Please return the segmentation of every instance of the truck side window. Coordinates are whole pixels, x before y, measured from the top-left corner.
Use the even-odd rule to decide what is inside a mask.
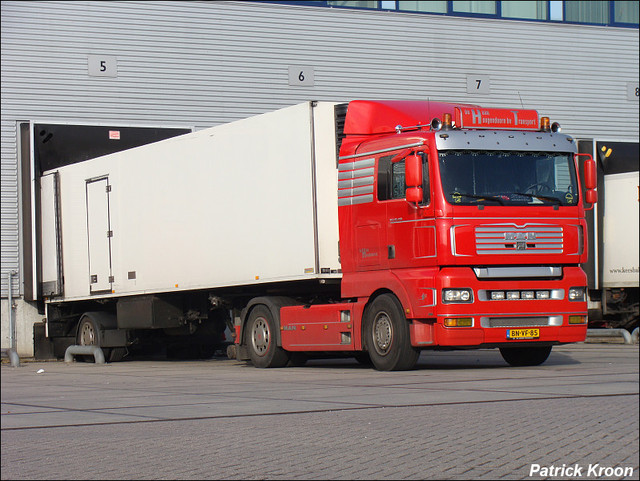
[[[405,160],[392,163],[390,162],[394,155],[379,158],[378,169],[378,200],[404,199],[406,194],[405,169]],[[429,204],[430,200],[430,196],[428,172],[428,163],[423,154],[423,190],[424,196],[422,204]]]
[[[401,199],[405,197],[406,190],[405,173],[405,160],[400,161],[392,164],[391,169],[391,199]]]
[[[378,200],[382,201],[387,200],[391,198],[391,187],[390,177],[391,171],[391,160],[393,157],[393,155],[388,155],[380,158],[378,162]]]

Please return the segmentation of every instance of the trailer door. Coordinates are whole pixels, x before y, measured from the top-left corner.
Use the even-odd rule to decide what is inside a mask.
[[[40,221],[41,235],[41,266],[42,270],[41,279],[41,294],[46,297],[54,296],[63,294],[63,278],[61,256],[62,249],[60,231],[58,177],[58,171],[41,177],[40,184],[41,217]]]
[[[110,228],[109,199],[110,186],[107,177],[86,180],[87,221],[88,237],[89,271],[90,293],[102,293],[106,291],[111,291],[113,280],[111,269],[111,242],[112,232]]]

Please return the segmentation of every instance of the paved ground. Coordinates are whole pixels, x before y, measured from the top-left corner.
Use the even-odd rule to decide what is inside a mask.
[[[362,367],[351,360],[315,360],[300,368],[261,370],[230,360],[187,361],[141,360],[103,365],[56,362],[23,363],[18,369],[2,364],[1,479],[549,479],[638,479],[638,345],[580,344],[555,348],[546,364],[540,367],[508,368],[497,351],[423,353],[416,371],[385,373]]]

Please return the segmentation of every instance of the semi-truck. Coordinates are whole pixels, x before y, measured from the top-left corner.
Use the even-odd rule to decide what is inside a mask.
[[[587,277],[581,266],[588,257],[585,212],[597,202],[597,168],[591,155],[578,153],[576,141],[535,110],[494,108],[427,100],[352,100],[348,102],[310,101],[44,172],[40,179],[40,222],[41,294],[45,300],[46,334],[59,353],[72,344],[101,347],[108,361],[120,360],[128,351],[152,344],[173,345],[205,354],[228,342],[228,355],[261,368],[300,365],[311,355],[353,357],[380,370],[412,370],[422,350],[497,348],[510,366],[538,365],[546,361],[554,345],[585,341],[588,320]]]

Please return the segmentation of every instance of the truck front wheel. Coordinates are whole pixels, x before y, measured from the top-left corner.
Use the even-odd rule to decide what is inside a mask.
[[[553,346],[545,346],[541,347],[526,347],[500,348],[500,352],[504,360],[511,366],[536,366],[545,362],[550,354]]]
[[[421,352],[411,345],[409,324],[405,317],[400,303],[394,295],[385,294],[376,298],[366,310],[364,316],[364,324],[363,339],[373,366],[380,371],[408,370],[413,368]]]
[[[266,306],[260,305],[252,309],[248,321],[247,342],[250,358],[254,366],[261,368],[283,367],[289,362],[289,353],[276,344],[276,333],[277,326],[269,309]]]

